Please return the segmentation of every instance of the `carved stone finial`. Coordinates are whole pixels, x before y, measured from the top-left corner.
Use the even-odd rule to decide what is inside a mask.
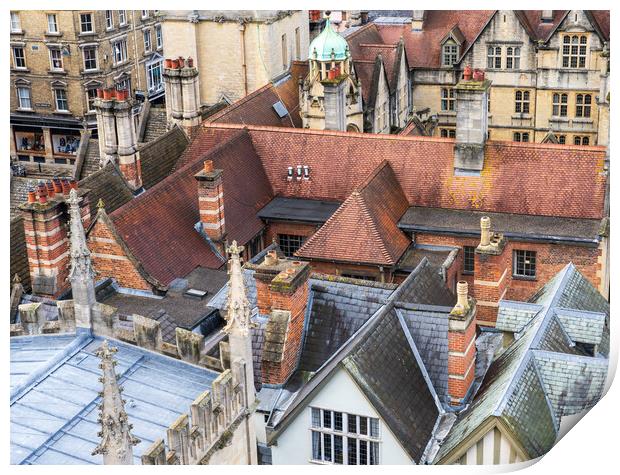
[[[124,407],[124,401],[121,396],[121,392],[114,367],[116,363],[113,356],[117,349],[109,346],[108,341],[104,340],[101,347],[95,353],[101,360],[100,367],[104,375],[99,379],[103,384],[102,399],[98,421],[101,425],[101,430],[98,434],[102,440],[92,453],[93,455],[102,454],[106,465],[133,464],[133,447],[141,441],[130,433],[132,426],[129,422]]]
[[[105,204],[102,198],[100,198],[97,203],[97,206],[98,210],[105,210]]]
[[[90,256],[90,252],[87,245],[79,204],[83,198],[79,198],[75,189],[71,189],[67,203],[69,204],[70,224],[71,268],[69,278],[73,284],[78,280],[92,280],[95,275],[92,265]]]
[[[13,285],[21,284],[21,280],[18,274],[16,273],[14,276],[13,281]]]
[[[226,249],[230,256],[229,276],[229,289],[227,302],[225,308],[227,324],[223,330],[228,333],[237,332],[244,336],[247,336],[251,323],[250,315],[251,311],[246,295],[240,256],[244,249],[244,246],[238,246],[236,240]]]

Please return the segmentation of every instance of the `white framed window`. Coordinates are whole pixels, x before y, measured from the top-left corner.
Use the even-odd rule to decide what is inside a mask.
[[[520,47],[507,47],[506,52],[506,69],[520,69]]]
[[[48,33],[55,34],[59,33],[57,18],[56,14],[47,14]]]
[[[517,90],[515,93],[515,113],[530,113],[530,92],[526,90],[526,91]]]
[[[527,250],[515,250],[513,257],[513,275],[515,276],[529,278],[536,278],[536,252]]]
[[[379,420],[375,418],[317,408],[312,407],[311,415],[312,459],[324,463],[350,465],[379,465],[379,444],[380,440],[379,427]]]
[[[492,69],[501,69],[501,46],[488,46],[487,53],[487,68]]]
[[[163,87],[162,74],[162,60],[145,65],[146,67],[146,72],[148,89],[151,93],[160,91]]]
[[[10,14],[10,20],[11,32],[14,33],[20,33],[22,32],[20,18],[18,12],[11,11]]]
[[[144,29],[143,31],[144,51],[147,53],[151,51],[151,46],[152,48],[151,41],[151,34],[150,29]]]
[[[59,111],[65,112],[69,111],[67,96],[66,90],[64,89],[58,88],[54,90],[55,102],[56,106],[56,110]]]
[[[141,18],[144,19],[148,18],[149,16],[149,10],[141,10]]]
[[[568,95],[564,93],[560,94],[561,93],[554,93],[552,98],[553,102],[552,115],[554,116],[567,117],[567,105]]]
[[[16,88],[19,107],[21,109],[28,109],[28,110],[32,109],[31,91],[29,87],[23,86],[19,86]]]
[[[96,100],[97,96],[97,88],[92,87],[86,90],[87,110],[89,111],[93,111],[95,110],[94,105],[94,101]]]
[[[124,90],[131,91],[131,82],[130,78],[126,78],[121,80],[116,83],[116,90]]]
[[[443,66],[451,66],[457,62],[458,50],[458,46],[455,42],[450,40],[445,43],[442,48],[442,62]]]
[[[62,53],[59,48],[52,48],[49,50],[50,58],[50,66],[52,70],[57,71],[63,71],[63,64]]]
[[[120,25],[122,26],[127,24],[127,19],[126,10],[118,10],[119,22]]]
[[[162,33],[161,25],[156,25],[155,28],[156,39],[156,43],[157,49],[158,49],[162,48],[163,44],[163,40]]]
[[[83,58],[84,62],[84,70],[87,71],[98,70],[97,57],[97,46],[87,46],[82,49]]]
[[[106,25],[106,29],[109,30],[113,29],[114,25],[113,12],[112,10],[106,10],[105,13]]]
[[[441,111],[455,111],[455,97],[453,88],[441,88]]]
[[[115,65],[124,63],[127,59],[127,42],[125,38],[120,40],[116,41],[112,44],[113,56],[113,60]]]
[[[26,69],[26,65],[24,48],[21,46],[14,46],[12,48],[14,68],[17,69]]]
[[[92,13],[81,13],[80,16],[80,29],[81,33],[90,33],[94,32],[94,27]]]
[[[586,58],[588,37],[584,35],[566,35],[563,37],[562,52],[562,67],[579,68],[586,68]]]

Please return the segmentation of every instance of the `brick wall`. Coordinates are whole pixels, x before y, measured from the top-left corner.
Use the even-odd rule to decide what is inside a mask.
[[[307,238],[313,235],[320,227],[320,225],[315,225],[298,223],[280,222],[270,222],[266,228],[265,233],[265,241],[266,245],[270,244],[275,239],[277,243],[277,234],[285,234],[302,236]]]
[[[92,262],[97,274],[97,279],[108,278],[114,278],[118,283],[122,287],[140,290],[152,291],[152,287],[140,274],[134,265],[129,259],[122,247],[115,239],[113,234],[108,227],[102,220],[98,220],[88,235],[88,244],[91,252]]]
[[[583,275],[598,289],[601,285],[601,273],[603,262],[599,258],[602,254],[602,250],[598,248],[560,244],[521,242],[508,240],[504,252],[509,269],[507,275],[507,290],[504,298],[514,300],[526,300],[571,261]],[[515,249],[536,251],[536,278],[532,280],[521,279],[512,276],[512,257]],[[467,246],[477,246],[480,240],[476,238],[463,238],[455,236],[446,236],[423,233],[416,233],[415,238],[418,243],[424,244],[447,245],[462,247]],[[459,269],[459,280],[464,280],[468,282],[471,294],[477,299],[476,290],[473,286],[473,275],[462,275],[462,264]]]

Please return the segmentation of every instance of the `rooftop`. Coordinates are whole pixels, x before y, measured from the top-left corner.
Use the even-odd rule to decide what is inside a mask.
[[[277,196],[256,214],[258,217],[265,220],[281,220],[307,222],[321,224],[326,222],[338,208],[342,204],[339,202],[294,198],[286,198]]]
[[[103,338],[71,335],[41,335],[11,338],[11,464],[102,464],[102,455],[90,456],[92,451],[100,441],[97,406],[100,402],[99,359],[94,353],[103,343]],[[182,415],[196,398],[210,387],[218,373],[111,339],[111,345],[118,348],[115,358],[118,362],[116,369],[126,402],[125,409],[134,427],[132,433],[142,441],[134,449],[134,463],[139,464],[141,455],[157,438],[164,438],[169,425]]]

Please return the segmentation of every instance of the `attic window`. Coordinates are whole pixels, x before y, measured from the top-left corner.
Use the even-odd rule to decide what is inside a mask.
[[[284,118],[288,115],[288,111],[284,105],[281,101],[278,101],[272,106],[273,108],[280,118]]]
[[[457,62],[458,50],[458,46],[453,40],[449,40],[443,45],[442,52],[443,56],[442,61],[443,66],[451,66]]]
[[[201,300],[206,296],[208,292],[202,290],[191,288],[184,292],[184,295],[188,296],[188,297],[196,299]]]

